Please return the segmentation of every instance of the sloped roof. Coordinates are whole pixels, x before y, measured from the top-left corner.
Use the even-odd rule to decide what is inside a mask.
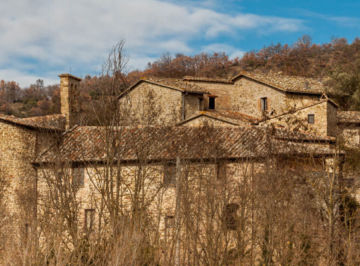
[[[337,114],[338,123],[360,123],[360,111],[338,111]]]
[[[199,77],[187,76],[186,76],[182,78],[184,79],[182,80],[187,81],[191,81],[215,83],[233,84],[233,81],[228,79],[216,78]]]
[[[120,94],[118,98],[120,98],[125,95],[140,84],[144,82],[155,85],[183,92],[198,94],[204,94],[209,93],[209,92],[197,85],[192,83],[186,82],[180,79],[163,78],[159,79],[151,78],[147,78],[149,79],[142,79],[138,81],[134,84],[132,85],[123,92]]]
[[[234,125],[239,125],[244,124],[244,122],[249,124],[257,123],[260,119],[251,116],[238,112],[222,110],[214,110],[210,111],[199,111],[194,114],[194,115],[183,121],[179,123],[178,124],[178,125],[182,125],[190,121],[199,117],[203,116],[218,120],[227,123]]]
[[[65,116],[58,114],[43,116],[24,118],[18,118],[18,117],[1,114],[0,115],[0,121],[24,127],[33,129],[48,130],[63,131],[65,128]]]
[[[266,74],[258,71],[256,72],[243,72],[236,76],[231,79],[232,83],[233,82],[242,77],[245,77],[265,84],[270,86],[281,90],[285,92],[293,93],[310,94],[321,95],[325,93],[325,88],[321,81],[309,78],[297,76],[292,76],[284,75],[280,73],[270,72]]]
[[[240,78],[244,77],[261,83],[282,91],[289,93],[295,93],[317,95],[321,95],[325,93],[325,89],[322,82],[314,79],[297,76],[289,76],[274,72],[264,73],[258,71],[254,72],[246,72],[244,71],[230,79],[205,78],[203,77],[192,77],[188,76],[184,77],[183,81],[196,82],[210,82],[228,84],[234,84],[234,82]]]
[[[58,150],[54,147],[48,150],[37,158],[35,163],[49,163],[59,160],[77,162],[102,162],[115,159],[106,152],[112,149],[117,158],[124,161],[153,160],[172,160],[178,156],[183,159],[242,158],[253,158],[264,157],[270,154],[305,154],[324,155],[333,154],[333,150],[329,147],[330,140],[303,134],[292,133],[273,129],[269,130],[264,128],[222,127],[215,128],[209,127],[204,128],[200,127],[127,127],[111,128],[82,126],[66,132],[62,143]],[[304,143],[310,141],[314,143],[326,142],[326,145],[311,145]]]

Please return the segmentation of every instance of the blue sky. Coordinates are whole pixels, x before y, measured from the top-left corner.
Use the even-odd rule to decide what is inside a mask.
[[[256,50],[273,43],[293,43],[304,34],[310,35],[314,43],[330,42],[333,38],[346,37],[350,43],[360,34],[360,1],[350,0],[337,1],[333,0],[317,1],[274,0],[270,1],[258,0],[207,0],[203,1],[193,0],[53,0],[5,0],[0,2],[0,8],[3,12],[0,18],[0,79],[15,80],[22,86],[27,86],[39,78],[44,79],[45,84],[58,83],[57,75],[66,71],[83,78],[86,74],[95,75],[100,73],[102,64],[112,46],[123,38],[126,42],[126,51],[129,58],[128,70],[141,69],[149,62],[154,61],[167,51],[172,54],[181,53],[192,55],[202,52],[225,52],[232,57],[240,57],[247,51]]]

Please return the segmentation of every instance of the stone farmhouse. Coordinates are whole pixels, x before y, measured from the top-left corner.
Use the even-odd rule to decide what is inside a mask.
[[[60,74],[61,114],[37,117],[23,118],[0,115],[0,167],[1,173],[10,180],[11,187],[8,197],[13,207],[25,202],[16,212],[16,216],[30,221],[38,210],[32,203],[41,201],[41,189],[45,185],[42,179],[43,175],[59,162],[64,163],[69,167],[69,175],[78,180],[80,197],[83,199],[79,217],[90,228],[96,221],[97,204],[92,194],[94,190],[89,178],[98,174],[99,169],[110,163],[115,165],[121,163],[123,172],[128,174],[128,183],[132,180],[140,163],[146,162],[147,168],[152,169],[153,182],[146,185],[150,194],[166,189],[161,195],[162,209],[160,213],[161,226],[166,226],[165,220],[174,216],[175,208],[175,187],[173,186],[177,176],[176,165],[177,158],[184,159],[196,165],[206,163],[207,171],[228,175],[235,179],[240,179],[245,168],[249,163],[256,169],[263,169],[263,159],[271,155],[283,158],[282,166],[295,161],[299,164],[307,164],[298,158],[310,156],[316,160],[315,167],[322,167],[324,161],[330,164],[336,155],[343,161],[344,153],[335,151],[337,136],[343,135],[347,146],[360,146],[360,112],[347,112],[339,110],[338,105],[328,97],[322,84],[315,80],[283,76],[279,74],[268,75],[244,72],[230,79],[219,79],[192,77],[185,77],[181,80],[165,79],[142,79],[124,91],[118,98],[121,120],[110,142],[107,141],[109,128],[76,125],[76,118],[79,111],[78,90],[81,79],[69,74]],[[109,146],[119,148],[116,159],[108,157]],[[24,188],[35,191],[36,198],[21,196]]]

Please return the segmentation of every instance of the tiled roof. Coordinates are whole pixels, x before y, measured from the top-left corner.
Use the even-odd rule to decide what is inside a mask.
[[[294,133],[287,135],[281,130],[262,128],[245,128],[239,127],[231,128],[227,127],[215,128],[181,127],[128,127],[112,128],[82,126],[66,132],[59,152],[54,152],[58,149],[51,148],[36,159],[35,163],[44,163],[59,160],[78,162],[92,162],[113,160],[113,156],[107,156],[109,150],[116,147],[116,157],[123,161],[152,160],[172,160],[178,156],[184,159],[256,158],[268,156],[270,154],[313,154],[317,155],[334,154],[326,139],[313,136],[307,137]],[[314,142],[310,145],[302,142],[303,139]],[[326,144],[315,144],[326,141]]]
[[[271,72],[265,74],[259,71],[257,72],[243,72],[236,76],[231,79],[233,82],[242,76],[259,81],[266,84],[284,91],[286,92],[295,93],[317,94],[321,95],[321,94],[325,93],[325,89],[321,81],[309,78],[297,76],[292,76],[284,75],[279,73]]]
[[[238,78],[245,77],[257,81],[285,92],[294,93],[299,93],[321,95],[326,91],[322,82],[314,79],[296,76],[289,76],[274,72],[264,73],[258,71],[254,72],[246,72],[244,71],[230,79],[221,79],[211,78],[193,77],[187,76],[183,78],[184,81],[195,82],[209,82],[229,84],[233,84]]]
[[[193,93],[198,94],[204,94],[209,93],[209,92],[197,85],[189,82],[184,81],[180,79],[163,78],[159,79],[151,78],[147,78],[149,79],[142,79],[137,82],[128,88],[122,93],[119,96],[119,98],[126,94],[133,89],[138,85],[144,82],[176,90],[183,92]]]
[[[199,77],[187,76],[186,76],[182,78],[184,79],[182,80],[187,81],[194,81],[203,82],[218,83],[233,84],[233,82],[232,81],[228,79],[216,78]]]
[[[160,79],[148,79],[145,81],[152,82],[158,84],[165,85],[169,87],[175,88],[186,92],[193,92],[202,94],[204,93],[208,93],[208,92],[204,90],[204,89],[197,85],[192,83],[186,82],[180,79],[162,78]]]
[[[43,116],[24,118],[20,118],[13,116],[11,116],[0,114],[0,121],[1,121],[9,123],[16,125],[34,129],[53,130],[64,130],[65,126],[65,118],[63,115],[59,114]]]
[[[360,111],[338,111],[337,114],[338,123],[360,123]]]
[[[199,111],[189,118],[177,124],[181,125],[191,120],[195,119],[199,117],[204,116],[212,118],[235,125],[239,125],[244,124],[244,122],[249,124],[257,123],[260,119],[244,114],[239,112],[220,110],[214,110],[210,111]]]

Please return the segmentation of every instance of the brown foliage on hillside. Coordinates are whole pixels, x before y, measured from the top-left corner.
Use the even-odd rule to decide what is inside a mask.
[[[301,76],[321,79],[329,86],[329,94],[336,99],[343,109],[356,110],[360,108],[360,39],[355,39],[351,44],[344,38],[333,39],[330,43],[318,44],[313,44],[310,37],[305,35],[292,45],[278,43],[267,46],[260,50],[247,52],[242,58],[231,59],[224,53],[207,54],[203,53],[192,56],[180,54],[173,56],[165,54],[156,61],[148,64],[147,68],[143,71],[137,70],[124,74],[120,74],[126,81],[121,84],[132,84],[141,78],[152,77],[160,77],[181,78],[187,75],[194,76],[227,78],[236,75],[242,70],[250,71],[279,72],[288,75]],[[44,86],[43,81],[38,80],[27,88],[21,89],[15,81],[8,81],[0,80],[0,112],[2,113],[24,117],[60,113],[59,86]],[[81,109],[85,117],[94,107],[90,102],[96,102],[107,83],[119,79],[112,77],[111,73],[97,77],[86,76],[81,83],[81,90],[80,95]],[[90,119],[85,119],[91,124],[96,123]],[[121,87],[118,91],[125,89]]]

